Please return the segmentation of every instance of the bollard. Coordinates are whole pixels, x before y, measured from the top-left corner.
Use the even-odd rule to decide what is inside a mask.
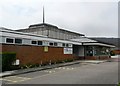
[[[42,67],[42,60],[40,64]]]
[[[50,59],[49,65],[51,65],[51,61]]]

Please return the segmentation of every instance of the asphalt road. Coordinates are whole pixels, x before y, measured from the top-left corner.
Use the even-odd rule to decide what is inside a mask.
[[[3,79],[3,83],[8,84],[114,84],[118,83],[118,62],[104,62],[106,63],[94,64],[89,63],[85,64],[76,64],[68,66],[62,67],[51,69],[40,71],[29,73],[13,76],[5,77]]]

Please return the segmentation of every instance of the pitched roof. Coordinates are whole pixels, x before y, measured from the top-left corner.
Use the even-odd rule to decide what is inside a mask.
[[[86,35],[75,32],[63,29],[57,27],[57,26],[45,23],[42,23],[38,24],[34,24],[29,26],[29,28],[25,29],[20,29],[15,31],[20,31],[30,29],[34,29],[39,27],[43,27],[47,28],[48,27],[52,27],[56,29],[68,32],[76,34],[81,36],[85,36]]]

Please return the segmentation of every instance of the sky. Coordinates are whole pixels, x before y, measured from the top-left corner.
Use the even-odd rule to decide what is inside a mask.
[[[20,29],[24,29],[29,27],[29,25],[42,23],[43,6],[44,6],[45,12],[45,23],[51,24],[63,29],[84,34],[88,37],[118,37],[118,0],[0,0],[0,27],[4,27],[6,28],[15,30]]]

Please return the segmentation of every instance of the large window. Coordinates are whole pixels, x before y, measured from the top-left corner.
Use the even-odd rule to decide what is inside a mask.
[[[42,41],[38,41],[38,45],[42,45]]]
[[[43,41],[43,45],[45,46],[49,46],[49,42],[47,41]]]
[[[69,47],[72,47],[72,44],[69,44]]]
[[[33,41],[30,43],[36,45],[37,43],[37,41]]]
[[[22,39],[17,39],[16,37],[15,42],[15,43],[22,44]]]
[[[66,44],[66,47],[69,47],[69,44]]]
[[[93,56],[93,46],[86,46],[86,56]]]
[[[51,42],[48,44],[51,46],[53,46],[53,43]]]
[[[62,46],[65,47],[65,43],[63,43]]]
[[[31,40],[29,39],[22,39],[22,43],[28,45],[32,44],[31,43]]]
[[[58,45],[55,41],[54,44],[54,46],[57,46]]]
[[[60,47],[62,47],[62,43],[58,43],[56,44]]]
[[[6,38],[6,43],[13,43],[15,41],[11,38]]]

